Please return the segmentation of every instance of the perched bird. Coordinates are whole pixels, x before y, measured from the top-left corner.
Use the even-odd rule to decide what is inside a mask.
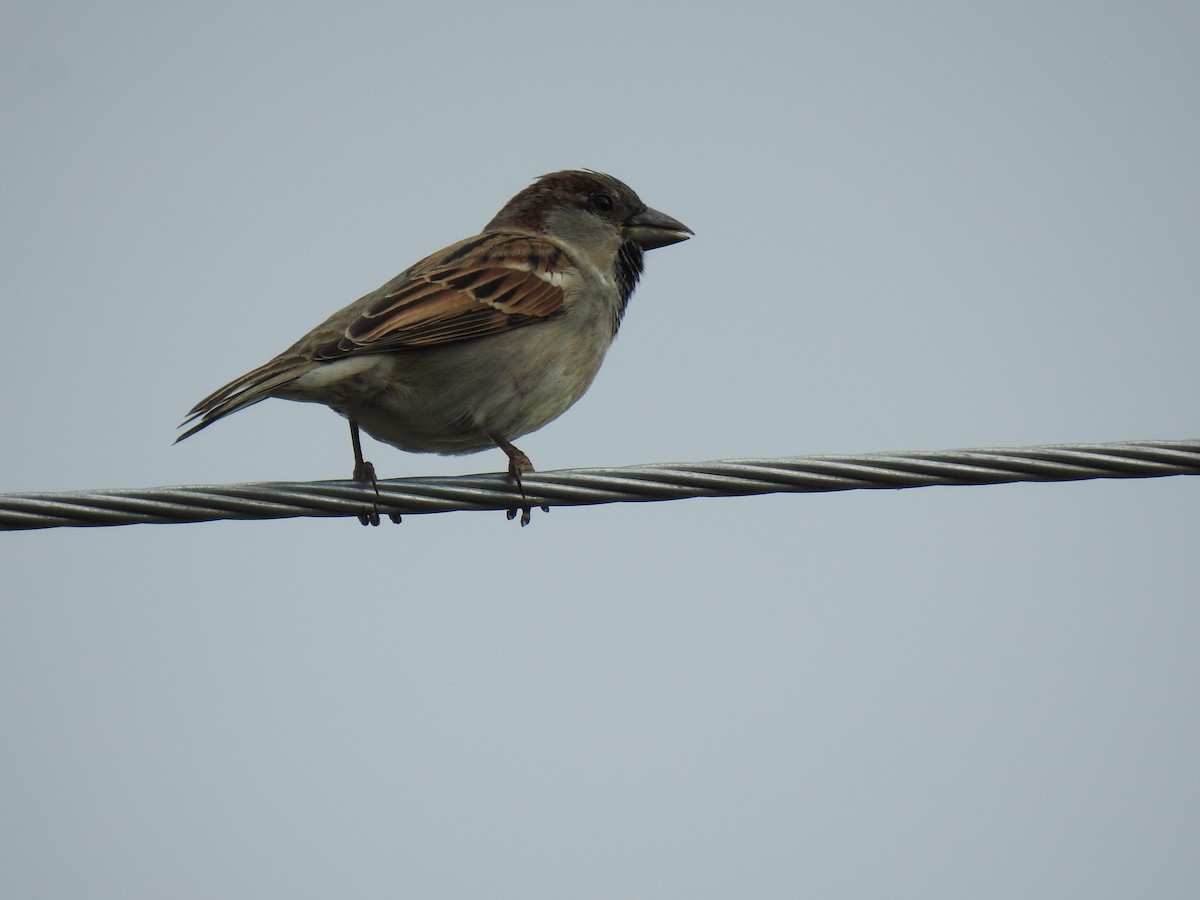
[[[180,441],[227,415],[271,397],[324,404],[349,420],[355,460],[354,479],[375,484],[374,467],[363,459],[358,429],[405,451],[461,455],[497,446],[509,457],[508,472],[520,488],[522,474],[533,469],[528,457],[511,443],[557,418],[583,395],[592,382],[614,338],[643,267],[643,251],[684,241],[694,232],[675,219],[647,207],[631,188],[611,176],[591,171],[563,171],[541,177],[510,200],[480,233],[428,256],[377,289],[340,310],[273,359],[215,391],[190,410]]]

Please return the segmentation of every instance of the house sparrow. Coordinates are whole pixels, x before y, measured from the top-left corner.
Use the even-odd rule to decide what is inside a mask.
[[[374,468],[362,455],[359,430],[405,451],[462,454],[498,447],[509,457],[508,472],[520,488],[522,474],[533,470],[529,458],[511,443],[557,418],[586,392],[615,336],[643,266],[643,251],[685,241],[693,232],[677,220],[646,206],[632,189],[611,176],[591,171],[564,171],[543,176],[512,198],[480,233],[426,257],[378,289],[338,311],[278,356],[209,395],[190,411],[180,441],[229,414],[271,397],[325,404],[349,420],[355,460],[354,479],[375,484]],[[359,518],[378,524],[378,511]],[[524,507],[521,524],[529,522],[529,507]]]

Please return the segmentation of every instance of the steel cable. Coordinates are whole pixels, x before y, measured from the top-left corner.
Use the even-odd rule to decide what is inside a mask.
[[[376,505],[379,512],[396,516],[462,510],[508,510],[525,506],[567,506],[671,500],[704,497],[922,487],[934,485],[970,485],[1200,474],[1200,440],[1048,445],[1027,447],[805,456],[774,459],[730,459],[707,462],[561,470],[530,473],[523,478],[524,498],[507,475],[497,474],[383,480],[378,483],[378,498],[370,486],[351,481],[256,483],[224,485],[0,494],[0,530],[301,517],[359,516]]]

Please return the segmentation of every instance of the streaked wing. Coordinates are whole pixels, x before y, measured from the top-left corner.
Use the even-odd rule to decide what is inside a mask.
[[[338,338],[315,348],[312,359],[329,360],[351,355],[432,346],[475,338],[543,321],[563,313],[566,300],[564,278],[571,265],[564,251],[553,243],[528,236],[492,232],[464,241],[416,264],[366,305]]]

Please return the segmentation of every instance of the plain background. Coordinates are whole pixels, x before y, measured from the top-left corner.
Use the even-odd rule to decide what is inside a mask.
[[[173,448],[174,425],[199,397],[277,352],[324,317],[432,250],[474,232],[535,175],[573,166],[609,171],[698,232],[694,241],[653,252],[617,344],[589,395],[560,420],[519,444],[541,469],[706,459],[1196,436],[1200,319],[1200,8],[1193,2],[590,4],[6,4],[0,22],[3,487],[7,491],[344,478],[352,462],[344,422],[323,408],[269,401]],[[408,517],[403,525],[364,529],[351,519],[14,532],[0,537],[0,895],[15,898],[238,898],[1195,897],[1200,889],[1200,479],[954,488],[559,509],[521,530],[497,512]],[[499,471],[504,456],[417,457],[371,443],[381,476]]]

